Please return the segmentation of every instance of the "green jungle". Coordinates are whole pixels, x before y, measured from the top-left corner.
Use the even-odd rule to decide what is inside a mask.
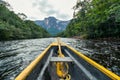
[[[83,0],[85,1],[81,1],[77,2],[77,3],[73,8],[75,12],[74,13],[74,18],[73,18],[68,26],[65,31],[59,34],[60,35],[66,37],[72,37],[77,36],[81,38],[88,38],[92,39],[99,38],[106,38],[110,37],[119,38],[120,36],[120,0],[91,0],[93,1],[89,0]]]
[[[107,38],[111,37],[118,38],[120,37],[120,1],[118,0],[84,0],[82,1],[78,1],[75,6],[73,6],[74,11],[73,15],[73,19],[70,22],[65,30],[57,35],[57,36],[64,37],[72,37],[76,36],[80,38],[89,39],[103,38]],[[0,4],[0,40],[10,40],[23,39],[40,38],[49,37],[51,36],[46,30],[41,27],[40,27],[33,22],[33,21],[23,19],[26,17],[24,14],[19,13],[19,15],[14,13],[14,12],[9,10],[9,9],[7,8],[11,6],[7,3],[3,1],[2,2],[4,3]],[[24,16],[24,18],[17,17],[20,15]]]

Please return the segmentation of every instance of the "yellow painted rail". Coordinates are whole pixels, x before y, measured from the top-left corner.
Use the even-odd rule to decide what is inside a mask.
[[[90,64],[92,65],[99,70],[105,74],[113,80],[120,80],[120,77],[114,73],[102,66],[91,59],[84,55],[80,52],[79,52],[73,48],[64,43],[61,44],[66,45],[66,47],[67,47],[71,50],[77,55],[86,61]]]
[[[79,57],[86,61],[93,66],[105,74],[113,80],[120,80],[120,77],[114,73],[107,69],[102,66],[91,59],[84,55],[80,52],[79,52],[73,48],[62,42],[61,41],[61,46],[65,46],[70,49],[70,50],[74,52],[74,54],[78,55]],[[36,58],[33,62],[31,62],[29,66],[24,69],[16,78],[15,80],[26,80],[27,77],[32,71],[39,62],[46,54],[47,51],[53,46],[58,46],[58,43],[56,42],[51,44]]]
[[[44,56],[48,50],[49,50],[51,46],[55,45],[57,44],[53,43],[47,47],[34,61],[33,59],[33,63],[32,61],[29,66],[24,69],[16,78],[15,80],[26,80],[26,78],[32,71],[39,62]]]

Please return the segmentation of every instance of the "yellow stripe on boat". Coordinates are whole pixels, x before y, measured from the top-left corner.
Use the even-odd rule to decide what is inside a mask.
[[[76,54],[83,59],[95,67],[108,76],[112,79],[115,80],[120,80],[120,77],[109,70],[100,65],[91,59],[84,55],[80,52],[79,52],[73,48],[62,42],[63,45],[65,45]]]
[[[75,53],[79,58],[83,58],[82,59],[90,64],[100,71],[105,75],[112,79],[113,80],[120,80],[120,77],[109,70],[108,70],[102,66],[91,59],[84,55],[80,52],[79,52],[73,48],[62,42],[61,41],[61,46],[65,46],[71,50],[73,53],[74,51],[74,55]],[[59,43],[55,42],[51,44],[36,58],[36,59],[30,63],[30,65],[23,70],[16,78],[15,80],[26,80],[26,79],[37,65],[44,57],[47,53],[48,50],[53,46],[58,46],[58,44]]]
[[[32,63],[31,61],[31,64],[27,67],[17,76],[15,80],[25,80],[26,78],[32,71],[38,63],[44,56],[48,50],[49,50],[51,46],[56,45],[56,43],[53,43],[47,47],[35,60],[34,59]]]

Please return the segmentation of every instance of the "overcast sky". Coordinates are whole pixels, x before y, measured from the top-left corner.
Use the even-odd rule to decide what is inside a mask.
[[[12,7],[16,14],[17,13],[25,13],[23,14],[27,15],[28,19],[35,20],[42,20],[47,17],[49,16],[53,16],[57,18],[57,19],[64,20],[70,20],[72,18],[73,14],[73,9],[72,9],[75,4],[77,0],[5,0],[3,1],[7,1]]]

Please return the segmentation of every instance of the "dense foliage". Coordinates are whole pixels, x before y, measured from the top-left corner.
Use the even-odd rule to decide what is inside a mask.
[[[60,33],[64,36],[70,37],[73,36],[79,36],[83,38],[96,38],[113,37],[120,37],[120,0],[81,0],[83,1],[79,0],[78,0],[77,4],[74,6],[75,14],[74,12],[74,17],[71,21],[66,30],[62,33]]]
[[[48,37],[49,35],[47,31],[46,31],[42,28],[37,25],[32,21],[28,20],[23,20],[19,17],[14,12],[9,10],[6,6],[5,4],[0,4],[0,40],[6,40],[21,39],[35,38]]]

